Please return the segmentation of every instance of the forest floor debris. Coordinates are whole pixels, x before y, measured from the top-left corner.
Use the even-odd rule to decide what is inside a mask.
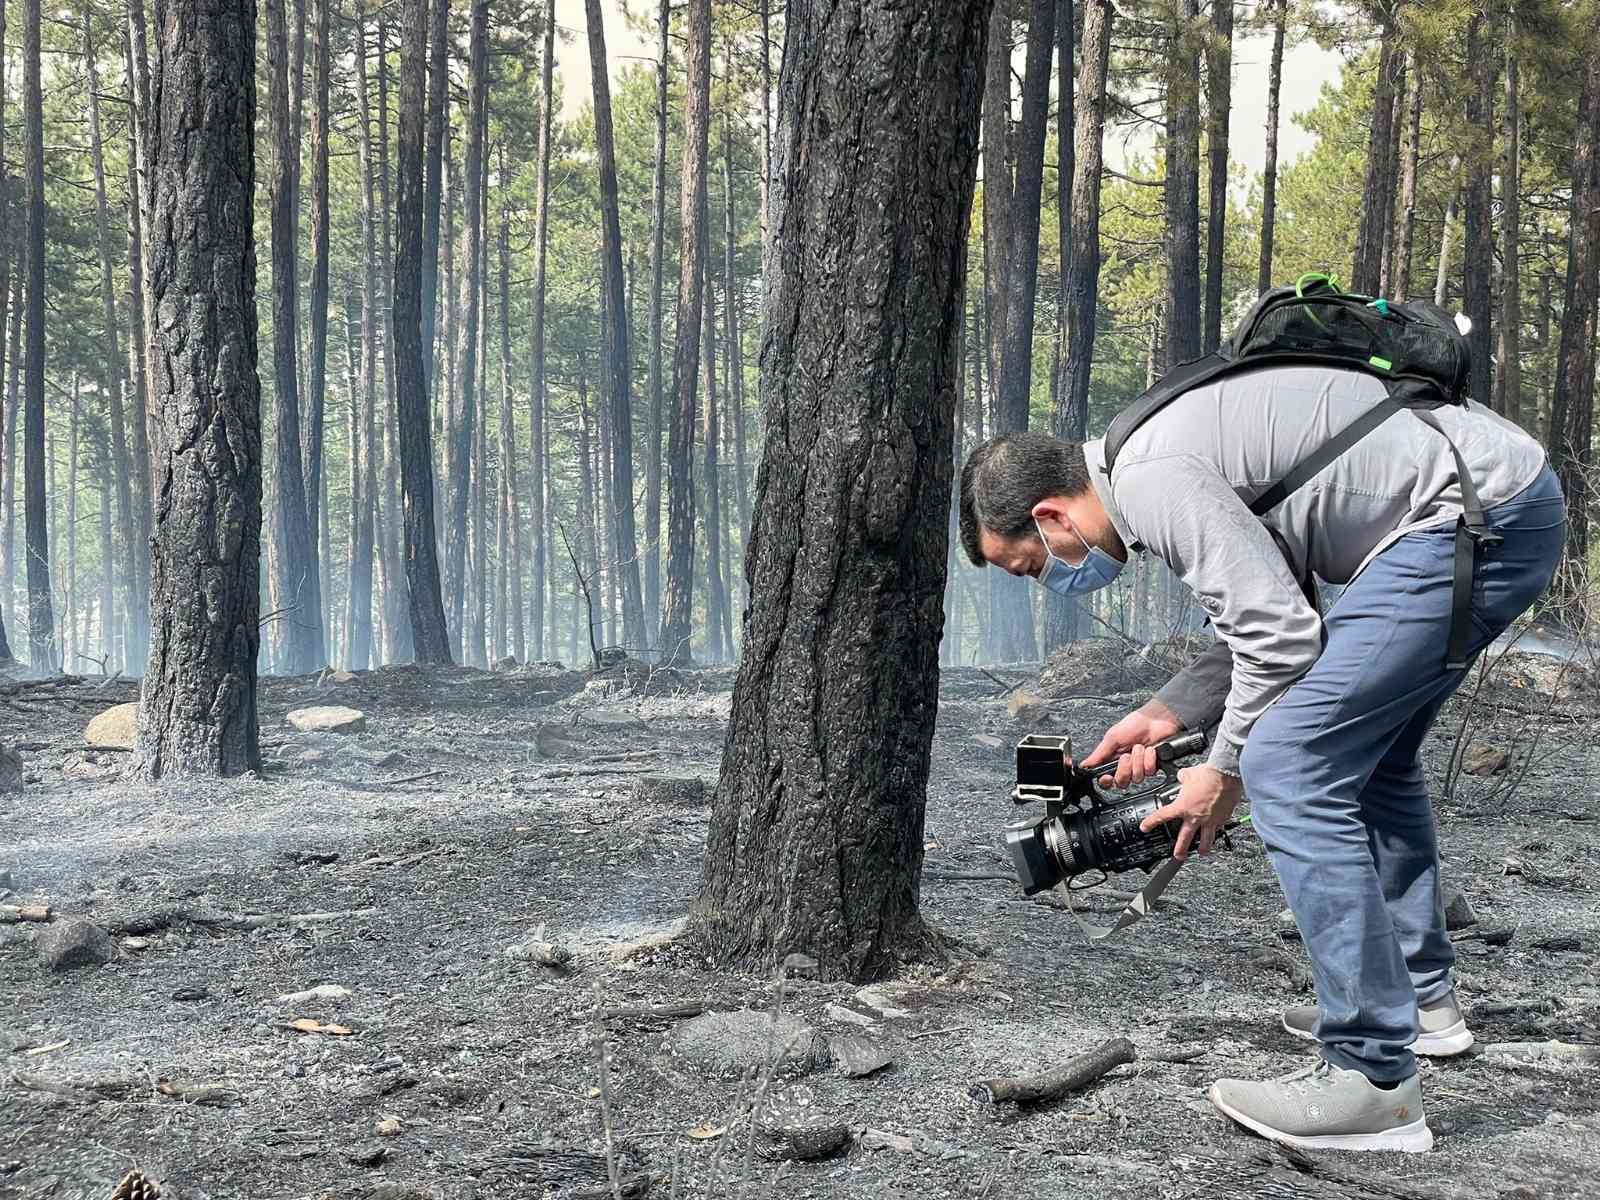
[[[702,1197],[710,1180],[752,1179],[747,1195],[790,1197],[1241,1197],[1568,1198],[1600,1193],[1600,1020],[1597,801],[1600,693],[1584,670],[1516,654],[1449,704],[1425,752],[1439,812],[1446,875],[1478,921],[1454,933],[1460,994],[1479,1043],[1474,1054],[1422,1064],[1434,1153],[1376,1161],[1284,1155],[1221,1119],[1203,1097],[1215,1077],[1282,1075],[1310,1052],[1278,1025],[1279,1008],[1305,1000],[1306,960],[1261,847],[1250,837],[1186,870],[1159,912],[1111,943],[1088,945],[1062,909],[1021,896],[1000,846],[1018,735],[1063,732],[1085,746],[1161,681],[1179,652],[1101,639],[1047,690],[1036,666],[945,671],[927,814],[923,911],[958,953],[870,987],[820,980],[795,963],[774,1033],[772,979],[708,970],[679,924],[696,892],[734,671],[654,670],[630,660],[593,675],[540,664],[493,672],[409,667],[262,681],[262,777],[153,787],[123,777],[127,754],[107,753],[94,778],[77,776],[90,718],[137,699],[137,681],[85,679],[0,685],[8,746],[23,746],[26,789],[0,807],[0,1196],[103,1200],[134,1162],[173,1200],[260,1196],[426,1200],[611,1194],[606,1131],[623,1195]],[[1036,1076],[1119,1038],[1137,1047],[1133,1062],[1040,1104],[974,1104],[971,1081]],[[752,1046],[742,1065],[702,1069],[673,1051],[701,1014],[744,1022]],[[38,940],[76,920],[104,929],[116,956],[96,968],[53,975],[39,963]],[[366,714],[366,729],[341,735],[294,730],[286,714],[332,700]],[[806,1077],[767,1071],[762,1098],[751,1071],[795,1034]],[[1478,741],[1510,756],[1497,775],[1464,775],[1458,751]],[[506,951],[535,941],[571,955],[556,968]],[[1006,709],[1019,686],[1048,702],[1024,721]],[[1135,881],[1117,879],[1081,901],[1114,904]],[[49,922],[3,917],[48,905]]]

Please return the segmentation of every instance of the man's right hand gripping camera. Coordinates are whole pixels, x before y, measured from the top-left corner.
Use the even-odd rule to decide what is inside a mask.
[[[1147,833],[1140,830],[1140,822],[1177,796],[1176,772],[1181,761],[1205,749],[1204,733],[1197,731],[1175,736],[1155,747],[1162,778],[1148,787],[1107,796],[1096,786],[1096,776],[1112,767],[1090,771],[1070,762],[1070,738],[1060,736],[1028,735],[1017,746],[1016,784],[1011,798],[1020,805],[1043,800],[1047,811],[1043,821],[1012,823],[1005,828],[1005,839],[1018,880],[1029,896],[1088,872],[1100,872],[1097,884],[1105,875],[1138,868],[1146,870],[1172,855],[1177,829],[1163,823]]]

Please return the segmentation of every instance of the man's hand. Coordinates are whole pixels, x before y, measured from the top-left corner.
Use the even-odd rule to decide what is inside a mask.
[[[1127,788],[1157,773],[1158,768],[1154,746],[1181,731],[1183,727],[1177,716],[1157,700],[1153,699],[1140,709],[1128,715],[1108,730],[1097,746],[1080,764],[1088,769],[1119,759],[1114,772],[1101,776],[1099,782],[1102,787]]]
[[[1141,831],[1148,832],[1166,822],[1181,819],[1183,823],[1174,847],[1173,859],[1185,860],[1198,835],[1198,851],[1202,856],[1209,852],[1217,834],[1227,823],[1242,796],[1241,779],[1226,775],[1209,766],[1196,766],[1183,769],[1178,774],[1180,790],[1176,799],[1153,813],[1140,824]]]

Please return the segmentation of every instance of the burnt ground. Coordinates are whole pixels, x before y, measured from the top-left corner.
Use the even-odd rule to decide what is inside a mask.
[[[706,971],[690,945],[669,936],[697,890],[707,803],[638,781],[654,773],[715,780],[732,673],[593,677],[541,668],[503,674],[396,668],[318,686],[314,679],[264,681],[261,700],[268,769],[259,780],[151,787],[119,777],[125,755],[84,750],[83,722],[135,688],[85,681],[0,687],[0,728],[27,760],[26,790],[0,799],[0,903],[43,903],[123,932],[116,962],[48,973],[35,953],[40,924],[0,924],[0,1197],[107,1197],[120,1174],[137,1164],[171,1197],[482,1197],[605,1194],[605,1105],[623,1176],[644,1174],[653,1196],[680,1196],[957,1197],[1567,1197],[1600,1195],[1600,1064],[1487,1054],[1425,1065],[1424,1088],[1439,1145],[1430,1156],[1324,1155],[1294,1165],[1213,1113],[1203,1093],[1215,1076],[1281,1074],[1307,1062],[1312,1051],[1277,1028],[1279,1006],[1305,1000],[1301,947],[1280,935],[1278,886],[1250,837],[1179,876],[1162,911],[1108,944],[1090,945],[1053,903],[1027,900],[999,873],[1014,737],[1030,729],[1070,732],[1084,745],[1142,694],[1055,701],[1026,724],[1012,718],[994,680],[970,669],[946,673],[929,799],[924,913],[957,947],[949,965],[908,968],[871,1009],[851,985],[794,980],[781,1004],[825,1035],[865,1034],[893,1050],[894,1064],[865,1079],[822,1067],[784,1096],[852,1125],[906,1137],[895,1149],[873,1136],[818,1162],[748,1167],[740,1082],[706,1075],[669,1047],[683,1020],[626,1016],[605,1022],[612,1069],[601,1095],[595,1007],[683,1002],[766,1012],[774,1001],[770,980]],[[1581,672],[1563,678],[1551,708],[1552,671],[1533,659],[1504,669],[1478,696],[1474,738],[1512,753],[1508,772],[1444,784],[1465,700],[1452,701],[1430,746],[1449,880],[1467,892],[1479,923],[1459,934],[1459,986],[1480,1041],[1600,1041],[1595,778],[1600,705]],[[1118,1034],[1181,1063],[1143,1059],[1054,1104],[980,1107],[965,1092],[972,1079],[1052,1065]],[[304,703],[349,703],[367,712],[368,729],[350,736],[296,734],[283,716]],[[505,953],[535,935],[570,947],[574,960],[559,971]],[[1119,686],[1087,661],[1076,677],[1057,669],[1046,690],[1101,693]],[[216,921],[251,914],[332,916],[243,930]],[[278,1000],[320,984],[348,988],[347,999]],[[308,1018],[350,1033],[299,1032],[289,1022]],[[868,1028],[840,1019],[841,1006],[873,1019]]]

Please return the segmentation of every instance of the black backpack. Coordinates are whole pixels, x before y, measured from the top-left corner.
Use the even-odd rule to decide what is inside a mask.
[[[1252,513],[1261,518],[1396,413],[1410,411],[1441,434],[1455,459],[1464,512],[1457,524],[1453,613],[1446,664],[1453,669],[1467,666],[1472,573],[1478,543],[1495,544],[1501,539],[1489,527],[1463,459],[1428,412],[1444,405],[1463,405],[1470,371],[1470,349],[1466,338],[1446,311],[1426,301],[1397,302],[1341,292],[1331,275],[1305,274],[1293,286],[1271,289],[1256,302],[1227,343],[1213,353],[1178,365],[1113,418],[1104,440],[1104,471],[1108,478],[1126,440],[1149,419],[1188,392],[1232,374],[1271,365],[1319,365],[1367,373],[1385,381],[1389,395],[1300,460],[1283,478],[1263,489],[1250,503]],[[1308,577],[1299,582],[1315,607],[1315,586]]]

